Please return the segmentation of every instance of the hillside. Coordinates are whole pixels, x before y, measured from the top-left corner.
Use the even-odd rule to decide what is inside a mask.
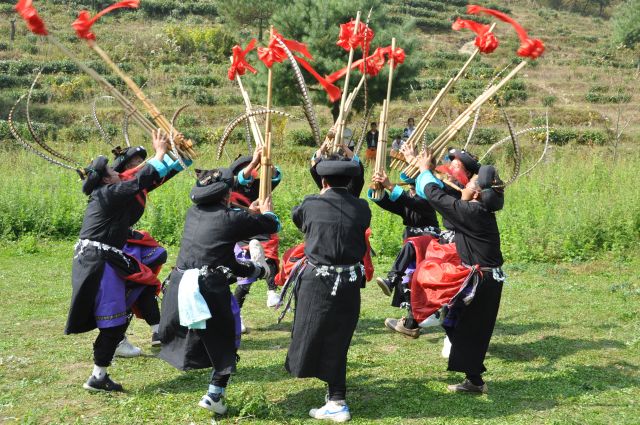
[[[530,30],[532,35],[543,39],[547,47],[544,57],[533,63],[512,83],[502,98],[519,127],[542,124],[545,109],[549,107],[555,143],[604,144],[610,142],[619,106],[624,120],[632,120],[625,134],[628,141],[640,134],[640,96],[637,90],[639,73],[633,56],[612,46],[609,21],[540,7],[531,7],[531,1],[510,1],[500,3]],[[223,125],[242,112],[240,93],[226,78],[226,56],[234,42],[247,40],[250,30],[242,30],[243,40],[235,40],[229,25],[222,25],[211,1],[142,1],[142,9],[104,17],[96,27],[99,44],[140,84],[146,84],[145,92],[169,115],[183,103],[194,105],[181,116],[180,128],[199,142],[215,142]],[[34,92],[32,114],[39,127],[51,140],[96,141],[100,135],[91,122],[91,101],[102,93],[98,86],[52,46],[28,32],[23,22],[18,19],[15,43],[9,40],[12,1],[2,0],[0,6],[0,119],[5,119],[14,101],[28,89],[36,68],[44,66],[44,76]],[[418,116],[417,97],[424,109],[438,90],[465,59],[465,44],[474,38],[469,31],[457,33],[448,29],[451,18],[464,13],[466,1],[397,0],[391,3],[388,19],[401,20],[415,18],[426,66],[415,85],[416,91],[394,101],[391,110],[392,127],[401,127],[408,116]],[[502,44],[495,54],[481,59],[472,66],[467,79],[461,82],[443,104],[433,130],[440,128],[446,119],[472,100],[496,71],[503,68],[514,56],[518,41],[510,28],[501,23],[495,31]],[[69,26],[80,7],[78,3],[54,0],[35,2],[50,30],[101,73],[109,75],[106,68],[75,36]],[[119,133],[121,113],[115,103],[104,100],[99,103],[99,114],[112,137]],[[493,142],[505,131],[494,107],[486,107],[480,125],[499,127],[499,132],[480,132],[481,142]],[[322,124],[325,128],[330,122],[329,109],[318,106]],[[0,120],[0,140],[9,137],[5,123]],[[302,116],[299,108],[286,107],[297,115]],[[292,128],[303,128],[303,122],[294,122]],[[117,78],[109,76],[111,82],[122,87]]]

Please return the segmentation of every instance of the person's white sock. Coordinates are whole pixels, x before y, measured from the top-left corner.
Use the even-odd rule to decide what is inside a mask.
[[[219,394],[224,395],[225,393],[225,389],[224,387],[220,387],[212,384],[209,385],[208,393],[211,394]]]
[[[92,375],[98,379],[103,379],[107,372],[107,367],[103,367],[95,365],[94,366],[92,374]]]
[[[157,333],[159,329],[159,324],[154,324],[156,325],[151,325],[151,330],[153,333]]]

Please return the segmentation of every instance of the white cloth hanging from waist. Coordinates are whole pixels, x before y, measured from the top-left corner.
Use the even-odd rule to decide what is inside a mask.
[[[180,325],[192,329],[206,329],[206,321],[212,317],[211,313],[206,302],[199,289],[199,278],[204,275],[206,271],[206,267],[199,269],[189,269],[184,272],[179,284],[178,297],[178,304]]]

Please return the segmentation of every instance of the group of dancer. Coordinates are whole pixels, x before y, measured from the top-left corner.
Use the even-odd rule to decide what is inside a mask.
[[[362,287],[375,276],[370,245],[372,204],[403,218],[403,246],[386,277],[376,279],[381,290],[404,313],[400,319],[388,318],[383,323],[389,330],[410,338],[418,338],[422,328],[441,325],[446,333],[442,354],[448,358],[448,370],[465,374],[463,382],[448,386],[449,391],[480,394],[487,392],[484,361],[497,317],[505,274],[495,213],[503,208],[505,187],[518,177],[521,157],[513,128],[506,115],[516,163],[513,176],[504,183],[492,165],[481,165],[478,158],[463,149],[447,149],[463,126],[476,114],[469,141],[477,123],[478,110],[527,64],[526,60],[508,65],[491,80],[486,89],[427,146],[423,138],[443,99],[479,53],[491,54],[499,45],[490,25],[458,18],[451,29],[468,28],[476,33],[475,51],[453,78],[445,85],[416,125],[411,118],[400,143],[391,147],[392,167],[402,164],[401,183],[392,184],[386,170],[389,109],[394,71],[407,57],[394,38],[389,46],[370,50],[374,32],[358,11],[355,19],[341,25],[337,46],[349,52],[348,66],[323,78],[301,55],[312,59],[305,44],[285,38],[271,27],[268,45],[258,48],[258,57],[268,69],[267,108],[253,108],[240,78],[246,71],[257,72],[247,61],[247,56],[257,45],[254,39],[245,48],[234,46],[228,76],[242,91],[246,113],[232,121],[223,132],[218,155],[236,126],[245,121],[257,145],[252,156],[239,157],[227,167],[194,171],[195,177],[177,259],[163,285],[158,278],[168,253],[149,233],[135,228],[144,213],[148,194],[193,164],[193,142],[175,129],[176,113],[171,123],[132,80],[97,45],[90,27],[104,14],[116,9],[138,7],[139,1],[117,2],[92,18],[83,10],[72,25],[76,32],[126,84],[144,105],[153,122],[103,77],[82,62],[49,33],[30,0],[19,0],[16,9],[32,32],[48,38],[120,103],[128,118],[152,136],[153,155],[141,147],[130,146],[125,119],[124,132],[127,149],[113,148],[114,161],[100,155],[85,167],[39,140],[29,120],[29,94],[27,98],[27,126],[39,149],[23,139],[12,123],[15,106],[7,117],[12,134],[23,147],[55,165],[79,173],[88,202],[73,259],[71,303],[65,333],[76,334],[99,329],[93,347],[93,369],[83,388],[94,391],[122,391],[123,387],[110,378],[108,370],[115,355],[132,357],[141,353],[124,335],[133,316],[144,319],[150,327],[152,345],[160,346],[159,357],[180,370],[212,368],[210,383],[198,405],[217,414],[226,413],[225,394],[231,375],[237,371],[241,335],[247,331],[240,312],[253,282],[267,281],[267,307],[281,308],[280,321],[289,310],[293,311],[291,339],[283,367],[298,378],[316,377],[328,385],[324,406],[309,410],[310,417],[344,423],[352,417],[346,402],[347,355],[360,315]],[[310,175],[320,192],[308,195],[291,211],[291,220],[304,235],[304,242],[279,254],[280,218],[274,213],[270,193],[282,182],[283,172],[271,164],[271,125],[273,81],[272,65],[289,60],[303,99],[303,109],[318,148],[311,158]],[[358,93],[369,77],[374,77],[388,65],[387,93],[378,125],[367,134],[367,162],[374,162],[368,201],[360,198],[365,184],[365,168],[357,154],[364,139],[354,146],[345,142],[344,134],[351,108]],[[332,102],[341,99],[338,118],[322,143],[318,123],[299,64],[310,73],[327,92]],[[545,50],[541,39],[531,39],[516,21],[502,12],[469,4],[466,13],[489,15],[514,26],[521,42],[517,55],[536,60]],[[353,68],[363,73],[359,84],[349,92],[349,75]],[[266,115],[264,136],[256,121],[257,115]],[[356,49],[362,49],[363,59],[353,61]],[[342,92],[333,82],[345,78]],[[237,282],[234,294],[229,286]],[[161,309],[157,297],[162,293]]]
[[[145,161],[147,154],[142,146],[117,152],[112,168],[101,155],[88,166],[82,189],[89,199],[73,261],[73,294],[65,333],[77,333],[100,329],[93,348],[94,368],[84,387],[89,390],[122,391],[122,386],[111,379],[107,371],[128,326],[132,311],[152,327],[153,340],[162,343],[159,357],[181,370],[212,368],[211,383],[198,405],[221,415],[227,411],[224,398],[229,379],[236,370],[243,324],[239,314],[250,283],[263,278],[269,285],[268,307],[282,306],[288,293],[295,299],[291,342],[283,365],[295,377],[315,377],[329,384],[325,405],[310,411],[311,417],[339,422],[351,419],[346,400],[347,351],[358,322],[370,248],[367,240],[372,216],[368,201],[359,198],[365,182],[364,168],[357,155],[343,145],[333,154],[326,144],[314,154],[309,172],[320,190],[292,209],[291,219],[304,235],[302,255],[284,257],[296,267],[279,266],[277,233],[282,227],[269,199],[258,200],[256,167],[260,164],[260,148],[250,157],[241,157],[227,168],[196,170],[197,179],[189,195],[192,204],[187,213],[178,257],[165,286],[161,316],[155,296],[160,293],[159,270],[168,255],[148,233],[134,229],[144,210],[146,195],[182,170],[182,166],[167,154],[169,142],[160,131],[153,135],[153,157]],[[374,173],[372,180],[388,190],[377,205],[403,218],[405,243],[388,276],[377,280],[385,295],[395,292],[393,304],[406,310],[404,319],[386,319],[386,326],[404,335],[417,338],[421,322],[443,322],[451,346],[449,369],[467,374],[463,383],[448,387],[453,391],[486,393],[484,359],[496,319],[502,286],[500,240],[494,212],[503,207],[498,175],[492,166],[481,166],[471,154],[453,149],[448,155],[450,176],[467,176],[466,184],[455,180],[461,191],[451,189],[434,175],[435,157],[428,151],[415,157],[422,173],[414,180],[402,175],[410,190],[391,183],[386,173]],[[442,267],[445,261],[466,275],[448,289],[449,297],[415,274],[423,267]],[[430,258],[428,252],[437,245],[459,259],[458,263],[444,258]],[[275,276],[279,271],[285,284],[281,294],[276,293]],[[278,169],[273,173],[272,188],[280,183],[283,173]],[[421,285],[440,297],[427,300]],[[409,160],[415,154],[407,145],[402,151]],[[447,231],[441,231],[436,214],[440,213]],[[229,286],[238,282],[234,297]]]

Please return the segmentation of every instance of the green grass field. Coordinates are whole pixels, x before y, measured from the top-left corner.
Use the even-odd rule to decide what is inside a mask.
[[[603,260],[587,263],[555,265],[507,264],[508,278],[496,329],[487,360],[489,395],[477,397],[447,394],[445,385],[461,380],[460,376],[446,372],[446,361],[439,356],[443,337],[441,329],[430,329],[416,341],[386,331],[381,324],[385,317],[398,315],[374,284],[363,290],[363,310],[349,355],[348,378],[350,407],[356,424],[476,424],[637,424],[640,399],[640,282],[637,271],[640,266],[640,256],[631,254],[625,263]],[[149,329],[137,319],[130,328],[129,338],[144,349],[144,357],[117,360],[109,372],[127,388],[127,394],[90,394],[80,387],[91,371],[91,345],[96,333],[64,337],[63,331],[69,299],[72,242],[44,243],[20,242],[0,248],[0,404],[0,423],[189,424],[210,424],[210,415],[196,405],[208,382],[208,371],[181,373],[156,358],[149,345]],[[218,418],[218,423],[308,423],[307,410],[322,403],[325,390],[321,381],[292,379],[282,368],[289,339],[290,317],[277,326],[274,313],[265,307],[265,285],[260,281],[249,296],[244,313],[251,332],[243,338],[238,375],[234,376],[228,391],[229,416]],[[389,258],[376,258],[378,272],[388,266]]]

